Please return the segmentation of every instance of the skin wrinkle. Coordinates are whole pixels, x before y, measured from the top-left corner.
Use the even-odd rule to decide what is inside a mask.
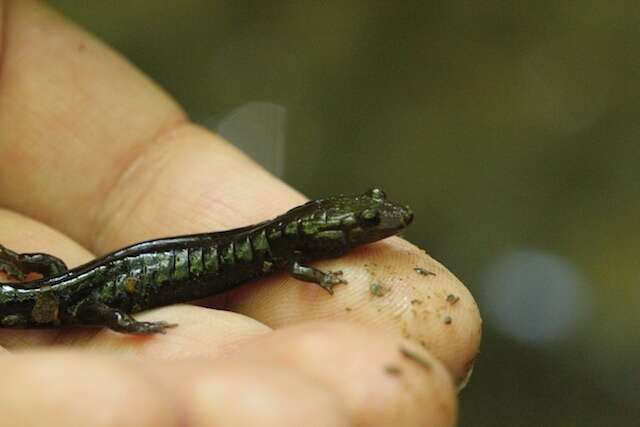
[[[241,222],[246,222],[246,226],[250,223],[244,215],[227,202],[225,197],[219,194],[212,193],[211,189],[205,189],[201,194],[199,198],[205,202],[204,204],[209,206],[216,207],[215,212],[228,211],[226,212],[232,213],[241,217]],[[232,226],[228,224],[221,224],[221,229],[228,229]],[[224,209],[216,209],[220,207]]]

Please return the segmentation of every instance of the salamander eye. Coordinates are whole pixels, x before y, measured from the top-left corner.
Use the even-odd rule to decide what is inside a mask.
[[[386,200],[386,195],[384,191],[382,189],[378,188],[372,188],[374,189],[370,189],[367,193],[368,196],[375,200]]]
[[[376,209],[367,209],[363,211],[361,215],[363,220],[372,225],[376,225],[380,223],[380,215],[378,210]]]

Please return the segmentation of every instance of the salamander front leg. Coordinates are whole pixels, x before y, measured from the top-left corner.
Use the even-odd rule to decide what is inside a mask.
[[[159,333],[163,334],[166,333],[166,329],[176,327],[178,324],[171,324],[165,321],[153,322],[144,322],[138,321],[130,315],[122,311],[97,302],[87,302],[82,304],[78,307],[77,316],[82,324],[93,326],[100,326],[109,328],[115,331],[123,333],[145,335]]]
[[[324,289],[330,294],[333,295],[333,287],[338,284],[347,284],[347,281],[342,278],[342,271],[331,272],[331,271],[324,272],[311,266],[303,265],[297,262],[295,262],[289,266],[289,274],[295,278],[302,281],[316,283]]]
[[[43,253],[24,253],[20,254],[0,245],[0,270],[4,272],[18,280],[24,280],[27,274],[32,273],[40,273],[44,278],[60,274],[68,270],[68,268],[64,262],[55,256]]]

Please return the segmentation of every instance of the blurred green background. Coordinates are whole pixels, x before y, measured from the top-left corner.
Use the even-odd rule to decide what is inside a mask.
[[[117,49],[177,98],[195,120],[222,134],[310,198],[341,192],[354,193],[379,184],[394,198],[412,204],[417,220],[406,235],[457,274],[476,296],[485,319],[484,338],[474,377],[461,397],[461,426],[632,426],[640,421],[640,309],[640,238],[639,231],[640,191],[640,10],[634,1],[603,2],[513,1],[384,2],[380,1],[266,2],[140,0],[114,3],[56,0],[49,3]]]

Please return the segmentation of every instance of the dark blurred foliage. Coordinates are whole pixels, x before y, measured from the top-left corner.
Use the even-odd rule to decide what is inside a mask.
[[[195,120],[221,132],[305,194],[314,197],[340,192],[358,192],[375,184],[384,187],[393,198],[412,204],[417,220],[407,236],[459,275],[477,297],[485,318],[484,341],[473,379],[461,398],[461,426],[569,426],[636,425],[640,417],[639,259],[640,163],[640,5],[633,1],[602,2],[514,1],[384,2],[380,1],[266,2],[139,0],[119,3],[58,0],[49,3],[114,47],[175,96]]]

